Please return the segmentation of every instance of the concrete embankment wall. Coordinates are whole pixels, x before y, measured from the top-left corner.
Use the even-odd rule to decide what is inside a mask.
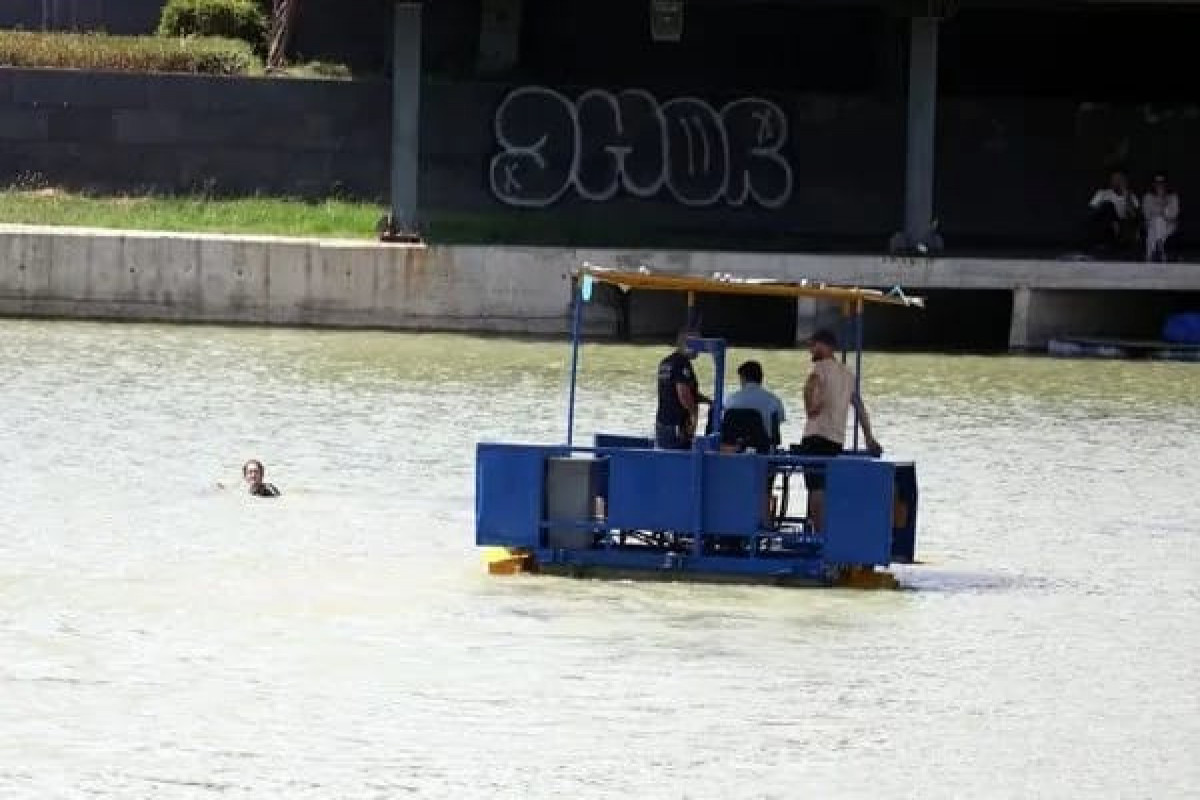
[[[479,247],[384,246],[368,242],[338,241],[9,227],[0,229],[0,314],[28,316],[484,331],[519,333],[553,333],[563,330],[569,292],[568,263],[548,253],[500,251]]]
[[[987,316],[1000,329],[998,346],[1037,349],[1053,336],[1067,334],[1153,336],[1167,312],[1200,307],[1200,265],[950,259],[905,261],[880,257],[469,246],[399,246],[370,242],[0,226],[0,315],[17,316],[240,323],[546,334],[563,333],[569,325],[570,271],[584,262],[627,268],[643,266],[696,275],[719,273],[889,288],[929,294],[929,309],[893,321],[885,314],[875,340],[956,347],[961,330]],[[666,295],[633,297],[630,332],[654,335],[670,332],[682,317]],[[618,305],[601,295],[588,309],[588,330],[601,335],[618,333]],[[795,336],[805,335],[822,320],[822,309],[799,302],[793,318]],[[719,324],[760,312],[730,308],[712,312]],[[886,336],[890,327],[902,332],[905,326],[927,326],[927,337]]]

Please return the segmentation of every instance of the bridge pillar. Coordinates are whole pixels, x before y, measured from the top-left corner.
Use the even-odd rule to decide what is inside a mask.
[[[819,329],[826,328],[840,332],[844,323],[840,310],[837,305],[808,298],[798,298],[796,302],[796,320],[795,341],[797,345],[807,345],[812,335]]]
[[[396,2],[394,7],[392,97],[391,185],[390,195],[393,234],[410,235],[416,233],[418,218],[419,129],[422,21],[422,8],[420,2]]]
[[[1018,286],[1013,290],[1012,309],[1009,338],[1009,350],[1014,351],[1025,351],[1031,348],[1029,321],[1033,292],[1028,286]]]
[[[796,345],[805,345],[816,330],[820,328],[818,303],[814,298],[796,298],[796,320],[795,341]]]
[[[910,24],[910,42],[907,131],[904,233],[910,247],[925,240],[930,231],[934,215],[934,183],[939,19],[934,17],[912,17]]]

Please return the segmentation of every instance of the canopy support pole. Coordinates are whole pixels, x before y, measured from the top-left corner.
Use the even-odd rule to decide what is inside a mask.
[[[856,349],[855,370],[855,396],[861,400],[862,374],[863,336],[864,303],[860,298],[855,309],[855,345]],[[858,404],[854,403],[853,447],[856,452],[859,447],[859,420]]]
[[[582,295],[581,282],[577,279],[573,282],[572,293],[572,329],[571,333],[572,345],[570,366],[568,410],[566,443],[568,448],[573,447],[573,438],[579,349],[580,345],[583,300]]]

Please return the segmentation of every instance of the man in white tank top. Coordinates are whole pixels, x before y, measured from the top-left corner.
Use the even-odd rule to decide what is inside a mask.
[[[837,339],[830,330],[818,330],[810,340],[813,367],[804,387],[804,400],[806,420],[800,451],[802,455],[832,457],[842,453],[844,447],[849,407],[854,406],[864,434],[867,450],[877,457],[882,454],[882,448],[874,438],[866,408],[856,390],[856,378],[853,372],[836,359]],[[823,470],[805,471],[805,481],[808,492],[808,518],[815,530],[823,531],[825,478]]]

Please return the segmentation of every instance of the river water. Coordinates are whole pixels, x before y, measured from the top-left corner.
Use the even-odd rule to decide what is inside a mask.
[[[919,551],[928,565],[899,571],[909,591],[889,593],[613,583],[485,576],[472,545],[473,445],[479,439],[553,441],[562,437],[565,346],[446,336],[0,321],[0,766],[0,797],[321,798],[1195,797],[1200,791],[1200,427],[1197,365],[868,354],[866,392],[880,438],[891,454],[918,460],[922,488]],[[652,414],[650,376],[662,348],[585,347],[580,429],[644,433]],[[760,352],[770,384],[796,409],[806,364],[802,352]],[[285,497],[257,502],[234,489],[242,459],[259,456]]]

